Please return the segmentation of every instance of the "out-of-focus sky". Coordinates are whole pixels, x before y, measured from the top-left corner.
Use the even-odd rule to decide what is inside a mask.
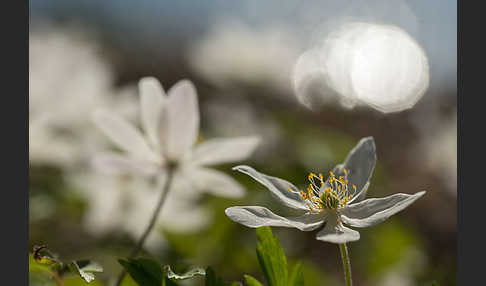
[[[193,1],[145,0],[137,1],[124,0],[116,1],[99,1],[95,0],[79,1],[48,1],[30,0],[30,16],[32,20],[45,16],[88,24],[108,37],[117,45],[131,51],[152,55],[172,53],[182,46],[186,47],[204,36],[211,28],[226,20],[236,20],[257,30],[267,26],[279,26],[286,30],[295,40],[303,51],[322,39],[325,34],[336,25],[347,20],[360,20],[397,25],[410,33],[425,50],[430,63],[430,93],[434,95],[436,90],[456,90],[457,36],[457,2],[450,0],[432,0],[428,1],[414,0],[349,0],[345,1],[311,0],[302,2],[290,0],[270,1],[249,0],[245,1],[225,1],[221,0]]]

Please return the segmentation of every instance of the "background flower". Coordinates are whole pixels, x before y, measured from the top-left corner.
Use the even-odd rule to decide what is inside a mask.
[[[168,90],[167,95],[158,81],[153,78],[142,78],[139,83],[141,118],[144,134],[140,133],[135,126],[117,115],[105,110],[98,110],[94,115],[94,123],[125,153],[121,154],[109,153],[98,155],[95,159],[95,164],[99,170],[121,174],[126,173],[156,177],[160,181],[168,180],[168,175],[173,175],[177,184],[184,181],[189,182],[184,187],[227,197],[241,197],[245,192],[234,179],[219,171],[206,168],[214,165],[247,159],[258,145],[260,140],[254,136],[211,139],[195,145],[198,136],[200,123],[198,102],[196,90],[192,83],[187,80],[181,80]]]
[[[131,117],[135,115],[133,91],[130,87],[114,88],[115,81],[112,68],[101,55],[101,50],[93,35],[81,28],[74,27],[59,28],[45,23],[35,27],[30,31],[29,38],[29,161],[34,164],[52,164],[67,168],[79,167],[80,164],[86,164],[93,152],[102,146],[107,146],[108,141],[95,131],[91,123],[87,120],[95,107],[110,106],[126,116]]]

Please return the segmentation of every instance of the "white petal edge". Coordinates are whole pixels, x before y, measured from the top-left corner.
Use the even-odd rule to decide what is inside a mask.
[[[324,223],[325,219],[325,215],[321,214],[310,214],[308,213],[301,216],[287,218],[275,214],[265,207],[257,206],[235,206],[226,209],[225,213],[230,219],[247,227],[256,228],[264,226],[270,226],[283,227],[296,228],[302,231],[311,231],[316,229]]]
[[[376,148],[374,138],[370,136],[361,139],[355,147],[350,151],[343,164],[340,164],[335,167],[333,171],[337,177],[344,176],[343,168],[346,168],[348,172],[348,177],[350,184],[356,185],[358,192],[355,197],[359,194],[370,180],[376,164]],[[359,196],[362,200],[363,197]]]
[[[212,165],[240,161],[249,158],[261,141],[259,137],[253,136],[244,136],[246,137],[222,138],[210,139],[210,140],[203,142],[195,147],[190,159],[192,164],[201,165]]]
[[[196,89],[190,80],[181,80],[174,85],[168,92],[168,106],[167,147],[167,156],[173,160],[179,160],[185,153],[189,151],[194,144],[196,142],[199,130],[199,111],[197,94]]]
[[[244,196],[246,192],[242,185],[239,184],[236,180],[224,173],[219,171],[207,168],[194,168],[186,173],[189,175],[188,179],[192,182],[192,186],[199,191],[209,193],[214,195],[219,196],[230,198],[240,198]]]
[[[159,133],[160,118],[164,104],[167,99],[162,86],[156,78],[152,77],[144,77],[139,81],[138,86],[140,97],[140,113],[142,126],[152,146],[158,146],[160,138]]]
[[[337,222],[336,217],[332,218],[329,218],[324,228],[316,234],[316,239],[322,241],[339,244],[347,243],[348,242],[356,241],[360,239],[360,234],[359,232],[346,227],[340,222]]]
[[[103,173],[112,175],[135,174],[147,176],[151,176],[156,174],[160,169],[157,165],[149,161],[139,160],[134,158],[130,158],[119,154],[111,153],[104,153],[96,156],[93,160],[93,167]]]
[[[412,195],[400,193],[383,198],[376,198],[368,199],[358,203],[350,205],[340,211],[343,222],[354,227],[366,227],[373,226],[382,222],[410,205],[425,194],[425,190]]]
[[[282,203],[286,206],[294,209],[307,211],[308,208],[298,192],[298,189],[291,183],[279,178],[266,175],[257,171],[250,166],[242,165],[231,168],[248,175],[257,181],[262,184]],[[289,189],[295,190],[290,193]]]
[[[107,137],[109,137],[118,147],[131,154],[137,157],[153,161],[157,161],[158,159],[147,144],[144,138],[138,130],[131,124],[124,119],[113,113],[103,110],[97,110],[94,114],[93,119],[95,123]]]
[[[350,204],[354,202],[356,203],[361,201],[366,198],[367,193],[370,185],[370,182],[367,182],[364,186],[354,197],[349,200],[348,204]]]

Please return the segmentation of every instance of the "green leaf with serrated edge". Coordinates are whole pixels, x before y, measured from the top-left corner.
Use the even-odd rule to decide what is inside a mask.
[[[247,286],[263,286],[260,282],[251,276],[249,275],[244,275],[245,282]]]
[[[287,261],[283,250],[277,237],[274,237],[270,227],[266,226],[264,227],[256,228],[257,240],[258,238],[257,249],[257,256],[267,282],[271,286],[287,286],[288,273],[287,266]]]
[[[294,266],[294,267],[292,272],[290,276],[289,282],[289,286],[303,286],[305,285],[304,281],[304,277],[303,272],[302,265],[301,261]]]
[[[173,272],[169,265],[165,265],[164,268],[164,272],[167,277],[167,278],[177,280],[183,280],[192,278],[195,276],[204,276],[206,273],[204,269],[200,268],[195,268],[188,271],[180,275],[177,274]]]
[[[162,285],[163,278],[163,274],[161,269],[158,263],[152,260],[143,258],[137,259],[130,259],[126,260],[118,259],[119,263],[125,268],[130,275],[139,285],[144,286],[158,286]]]
[[[103,272],[103,269],[101,265],[96,262],[88,260],[76,260],[78,261],[73,261],[69,266],[70,270],[78,274],[88,283],[89,283],[95,279],[95,275],[92,273],[98,273]]]

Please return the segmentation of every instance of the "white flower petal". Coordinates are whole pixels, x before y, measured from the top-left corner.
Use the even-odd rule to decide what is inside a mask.
[[[114,175],[120,175],[129,173],[133,174],[137,174],[149,176],[154,175],[161,170],[157,165],[151,162],[137,159],[113,153],[105,153],[99,155],[94,158],[93,163],[94,167],[104,173]]]
[[[425,190],[412,195],[399,193],[383,198],[376,198],[368,199],[358,203],[349,205],[349,206],[341,210],[342,218],[343,222],[352,226],[359,227],[369,227],[378,224],[407,207],[419,198],[425,194]]]
[[[345,243],[353,241],[356,241],[360,239],[360,234],[356,231],[346,227],[340,222],[337,221],[336,215],[330,215],[327,220],[325,227],[317,233],[316,238],[318,240],[339,244]]]
[[[274,226],[296,228],[303,231],[312,231],[324,224],[325,216],[321,214],[313,214],[307,213],[301,216],[288,218],[279,216],[275,214],[265,207],[255,206],[236,206],[225,209],[225,213],[231,220],[249,227],[256,228],[264,226]]]
[[[190,170],[189,178],[192,183],[194,188],[200,191],[204,191],[213,194],[213,195],[231,198],[240,198],[245,195],[245,191],[243,187],[235,180],[231,177],[224,173],[216,170],[205,168],[195,168]]]
[[[355,203],[362,201],[365,197],[366,199],[368,189],[369,189],[370,182],[367,182],[362,189],[358,192],[356,196],[355,196],[349,200],[348,204]]]
[[[266,175],[257,171],[249,166],[244,165],[240,165],[232,168],[233,170],[237,170],[250,176],[257,181],[262,184],[269,189],[274,196],[285,205],[291,208],[301,210],[308,210],[308,208],[298,192],[296,187],[290,183],[282,179]],[[290,192],[289,189],[295,190],[297,192]]]
[[[167,148],[167,154],[170,159],[177,160],[193,146],[197,138],[199,130],[199,112],[197,94],[195,87],[189,80],[181,80],[172,87],[168,92],[168,121]]]
[[[241,161],[249,157],[258,145],[260,142],[260,138],[252,136],[245,136],[247,137],[224,138],[211,139],[196,146],[190,159],[192,163],[200,165],[210,165]]]
[[[349,185],[356,185],[358,192],[361,192],[366,184],[370,180],[376,163],[376,149],[373,137],[367,137],[361,139],[357,145],[350,151],[344,163],[336,166],[333,171],[336,177],[344,176],[344,167],[348,172]]]
[[[119,147],[132,155],[149,160],[158,160],[147,144],[144,138],[138,130],[124,119],[107,111],[98,110],[94,115],[94,122],[103,132],[106,135]]]
[[[145,77],[140,80],[138,85],[140,97],[141,111],[141,120],[142,126],[147,135],[148,139],[153,146],[159,146],[159,126],[161,113],[163,113],[164,104],[167,99],[164,91],[160,83],[156,78],[150,77]]]

